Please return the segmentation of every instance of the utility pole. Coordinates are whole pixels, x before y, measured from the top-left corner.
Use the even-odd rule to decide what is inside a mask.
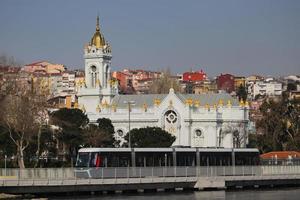
[[[131,120],[130,117],[131,109],[131,105],[135,105],[135,101],[124,101],[124,104],[128,104],[128,125],[129,133],[128,131],[129,137],[129,148],[131,148],[131,134],[130,131],[131,133],[130,120]]]

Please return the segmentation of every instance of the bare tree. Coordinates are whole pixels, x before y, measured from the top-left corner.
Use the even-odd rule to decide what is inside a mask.
[[[46,122],[47,118],[46,114],[47,100],[47,95],[45,95],[45,91],[38,82],[33,82],[33,78],[29,83],[18,79],[10,80],[5,82],[5,86],[1,90],[2,97],[0,107],[0,122],[2,126],[6,128],[12,141],[16,145],[17,158],[18,164],[20,168],[25,168],[24,159],[24,151],[28,146],[32,136],[36,134],[40,135],[42,125]]]
[[[247,143],[248,137],[245,131],[245,127],[244,129],[245,124],[243,123],[227,123],[222,130],[220,134],[224,135],[228,134],[232,134],[233,141],[233,147],[236,148],[240,148],[244,146]]]
[[[21,63],[14,58],[14,56],[9,56],[3,53],[0,56],[0,66],[6,66],[17,67],[21,66]]]
[[[112,139],[111,135],[106,133],[102,130],[96,125],[94,124],[90,124],[87,128],[85,132],[85,135],[87,146],[94,147],[106,147],[106,145],[104,145],[112,140]]]
[[[162,72],[162,77],[155,80],[154,81],[152,85],[151,85],[149,89],[149,93],[154,94],[165,94],[169,93],[169,89],[172,88],[177,92],[181,90],[178,81],[174,78],[172,76],[170,69],[165,70],[167,71]]]

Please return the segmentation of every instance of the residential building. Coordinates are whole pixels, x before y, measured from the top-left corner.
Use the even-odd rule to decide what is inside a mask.
[[[34,63],[28,64],[22,67],[21,71],[23,72],[32,73],[49,74],[54,74],[61,73],[65,71],[65,66],[61,64],[53,64],[49,62],[45,61],[39,61]]]
[[[200,71],[192,72],[184,72],[182,77],[182,81],[187,82],[194,82],[192,83],[204,81],[207,79],[207,76],[205,72],[204,73],[202,69]]]
[[[217,93],[217,86],[215,80],[207,80],[194,84],[193,89],[193,93],[196,94],[204,94],[213,93]]]
[[[270,80],[266,79],[265,81],[258,81],[254,83],[248,83],[248,97],[252,99],[252,100],[257,98],[258,97],[263,97],[267,96],[268,97],[272,97],[281,96],[282,94],[282,83],[280,83],[274,80]]]
[[[234,79],[234,85],[235,91],[239,91],[238,90],[240,86],[246,87],[246,78],[242,76],[235,76]]]
[[[218,76],[217,75],[216,81],[217,85],[217,89],[219,90],[223,90],[229,93],[233,92],[234,90],[235,92],[235,85],[234,76],[230,74],[222,74]]]

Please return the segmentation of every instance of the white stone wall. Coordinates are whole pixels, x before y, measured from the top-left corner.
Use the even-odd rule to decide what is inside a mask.
[[[78,94],[77,92],[79,108],[85,110],[89,115],[94,115],[102,104],[109,104],[114,96],[117,92],[116,88],[111,86],[110,81],[111,80],[110,73],[110,66],[112,57],[111,53],[107,52],[102,49],[98,49],[94,46],[89,46],[84,50],[85,68],[85,84],[78,88]]]
[[[245,127],[248,122],[248,107],[238,107],[240,106],[231,107],[223,106],[216,109],[208,109],[203,107],[195,108],[196,107],[190,108],[183,103],[173,94],[169,94],[160,105],[147,109],[147,112],[140,108],[133,108],[130,117],[131,129],[138,128],[156,126],[165,129],[164,121],[164,115],[167,111],[171,110],[178,114],[177,118],[179,123],[176,125],[175,130],[172,134],[176,135],[176,141],[172,144],[175,146],[179,145],[181,146],[204,147],[220,147],[233,148],[233,132],[238,130],[243,140],[240,147],[245,147],[247,136],[245,136]],[[128,114],[128,109],[124,108],[117,108],[115,112],[112,109],[108,108],[90,117],[91,121],[95,121],[99,118],[109,118],[112,120],[116,133],[116,139],[124,141],[123,136],[129,131]],[[119,130],[122,130],[123,134],[121,137],[118,133]],[[172,105],[169,104],[171,100]],[[199,129],[201,132],[199,135]]]

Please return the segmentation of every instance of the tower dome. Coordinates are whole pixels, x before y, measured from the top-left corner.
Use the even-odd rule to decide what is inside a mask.
[[[105,45],[105,41],[104,37],[100,31],[99,20],[99,16],[97,16],[96,32],[94,34],[91,40],[91,45],[97,46],[95,47],[97,48],[103,48]]]

